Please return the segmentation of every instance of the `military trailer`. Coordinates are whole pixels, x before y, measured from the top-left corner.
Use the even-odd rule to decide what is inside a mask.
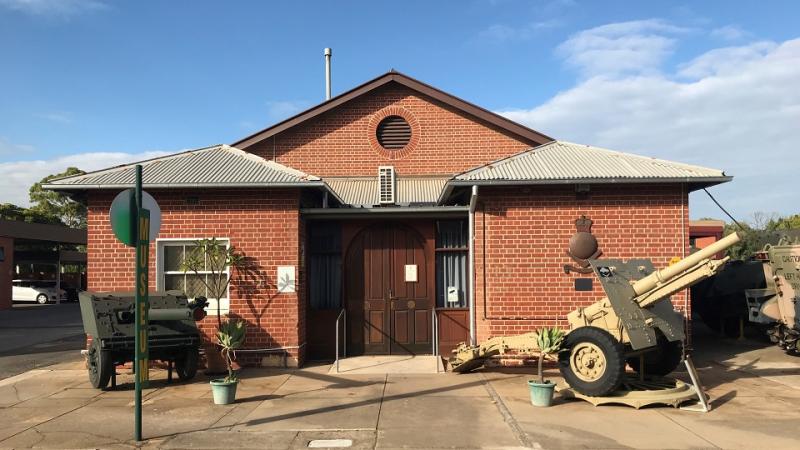
[[[87,366],[92,387],[105,389],[111,380],[115,380],[115,366],[134,361],[135,345],[135,293],[104,293],[82,292],[80,296],[80,305],[84,329],[91,342],[87,351]],[[168,361],[171,376],[173,366],[180,380],[192,379],[197,371],[201,338],[195,322],[205,317],[204,306],[208,303],[201,297],[190,303],[185,295],[179,291],[150,293],[149,326],[148,331],[149,359]]]
[[[747,289],[745,293],[751,322],[769,326],[767,333],[772,342],[776,343],[790,354],[800,355],[800,240],[790,244],[787,239],[783,239],[776,245],[768,245],[755,257],[764,263],[764,270],[767,286],[762,289]]]
[[[739,235],[734,233],[666,268],[656,271],[651,261],[646,259],[621,260],[617,259],[589,259],[592,270],[600,281],[607,296],[591,305],[573,310],[567,317],[570,327],[559,356],[560,371],[565,380],[575,391],[587,396],[605,396],[615,391],[623,381],[626,363],[641,374],[666,375],[675,369],[682,361],[685,336],[685,317],[674,309],[669,297],[717,273],[729,259],[713,260],[714,255],[739,242]],[[454,351],[450,363],[455,372],[466,372],[481,366],[488,357],[511,350],[526,352],[536,352],[536,332],[516,336],[492,338],[477,346],[462,343]]]

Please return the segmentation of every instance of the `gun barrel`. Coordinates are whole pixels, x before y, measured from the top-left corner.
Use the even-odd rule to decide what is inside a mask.
[[[735,232],[722,239],[700,250],[678,262],[661,270],[657,271],[638,281],[632,285],[633,289],[637,295],[641,295],[653,289],[661,283],[665,282],[689,269],[705,259],[708,259],[717,253],[723,251],[739,242],[742,238]]]

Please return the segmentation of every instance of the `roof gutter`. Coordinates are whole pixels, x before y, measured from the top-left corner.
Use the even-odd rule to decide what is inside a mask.
[[[482,180],[449,180],[439,199],[440,203],[446,200],[454,188],[459,187],[482,186],[505,186],[528,185],[556,185],[579,184],[654,184],[683,183],[707,186],[733,181],[733,176],[721,176],[719,177],[705,177],[701,178],[689,177],[657,178],[595,178],[573,179],[527,180],[510,180],[504,179]]]
[[[162,183],[144,184],[143,188],[150,189],[191,189],[208,188],[212,189],[223,188],[320,188],[325,191],[340,203],[344,205],[344,201],[323,181],[312,181],[300,183],[294,182],[272,183],[184,183],[176,184]],[[58,191],[109,190],[119,190],[133,188],[134,184],[108,184],[104,185],[94,184],[42,184],[43,189]]]

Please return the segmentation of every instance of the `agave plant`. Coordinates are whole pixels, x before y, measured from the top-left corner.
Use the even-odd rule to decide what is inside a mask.
[[[222,349],[221,353],[225,360],[227,367],[228,375],[225,379],[226,382],[236,382],[237,378],[232,366],[232,364],[236,357],[235,354],[236,349],[240,348],[245,343],[246,327],[245,322],[240,320],[228,320],[220,326],[217,334],[218,342]]]
[[[546,327],[537,331],[537,342],[539,350],[538,371],[539,383],[543,384],[545,383],[543,375],[543,361],[547,355],[551,355],[560,351],[565,335],[564,331],[556,327]]]

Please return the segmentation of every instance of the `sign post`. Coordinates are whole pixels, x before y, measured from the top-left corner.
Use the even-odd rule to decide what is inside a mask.
[[[135,188],[126,190],[117,195],[110,208],[110,218],[112,229],[116,237],[124,244],[135,248],[135,323],[135,352],[134,361],[135,383],[135,399],[134,404],[135,424],[134,436],[136,441],[142,441],[142,389],[148,386],[149,378],[149,351],[148,347],[149,301],[148,281],[149,271],[149,243],[157,236],[160,226],[160,209],[154,199],[142,189],[142,165],[135,165]]]
[[[135,300],[135,362],[134,366],[135,374],[135,441],[142,441],[141,405],[142,401],[142,388],[147,386],[149,378],[148,343],[148,313],[149,309],[148,286],[150,212],[142,207],[142,165],[136,165],[135,189],[136,217],[137,223],[135,228],[136,238],[136,264],[135,277],[136,281]]]

